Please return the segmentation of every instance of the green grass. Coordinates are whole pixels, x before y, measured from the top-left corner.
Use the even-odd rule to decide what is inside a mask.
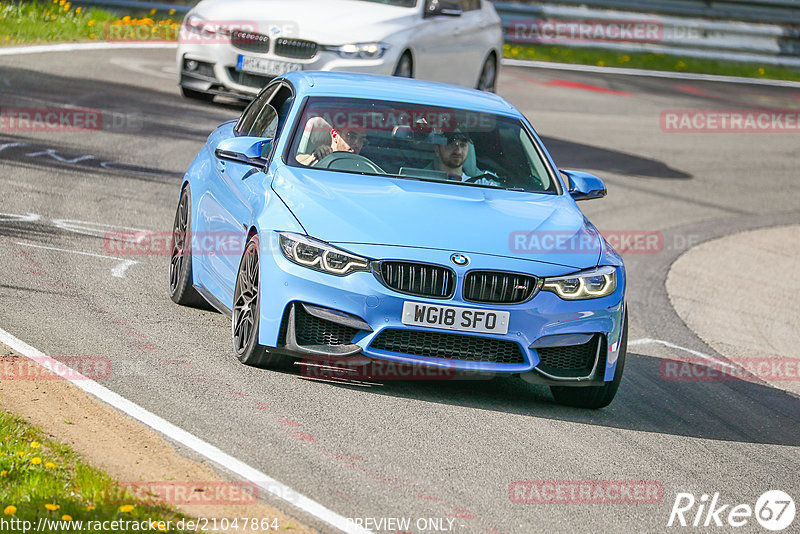
[[[528,44],[504,44],[504,54],[506,58],[535,60],[575,64],[671,71],[746,77],[800,81],[800,69],[746,63],[721,61],[648,53],[620,53],[603,49],[576,47],[563,47]]]
[[[118,485],[111,477],[85,463],[66,445],[47,439],[41,431],[9,413],[0,410],[0,520],[8,521],[12,519],[31,521],[35,526],[41,517],[59,521],[66,515],[73,520],[94,521],[117,520],[163,522],[171,521],[174,526],[183,516],[167,507],[138,501]],[[20,529],[5,528],[2,532],[24,532]],[[83,532],[104,532],[100,530],[87,529],[85,524]],[[51,528],[48,532],[59,533],[68,531]],[[180,532],[174,528],[167,532]]]
[[[179,23],[170,19],[152,19],[156,10],[137,18],[130,16],[122,17],[100,9],[89,9],[73,6],[65,0],[57,0],[53,2],[8,2],[0,0],[0,46],[60,42],[116,40],[177,40]]]

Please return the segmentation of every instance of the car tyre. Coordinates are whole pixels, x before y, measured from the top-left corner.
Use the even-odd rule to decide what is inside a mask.
[[[494,54],[490,54],[482,66],[481,73],[478,81],[477,88],[479,90],[491,92],[495,92],[497,77],[497,61]]]
[[[628,321],[626,311],[624,319],[622,336],[617,363],[613,380],[601,386],[577,387],[551,386],[551,392],[557,403],[569,406],[592,409],[598,409],[609,405],[615,397],[621,381],[626,357],[627,347]]]
[[[213,101],[214,95],[215,94],[207,93],[191,89],[181,86],[181,92],[184,97],[191,99],[200,101],[209,102]]]
[[[400,77],[409,78],[413,78],[413,62],[410,54],[407,50],[401,56],[394,71],[393,76]]]
[[[192,272],[191,227],[191,194],[188,184],[182,191],[176,211],[171,239],[170,282],[169,289],[171,300],[180,305],[207,309],[208,305],[192,284],[193,279]]]
[[[274,368],[290,368],[293,363],[292,359],[282,354],[272,353],[265,347],[258,343],[261,293],[260,289],[259,236],[255,233],[248,241],[239,266],[235,287],[232,315],[232,339],[234,351],[240,362],[250,366]]]

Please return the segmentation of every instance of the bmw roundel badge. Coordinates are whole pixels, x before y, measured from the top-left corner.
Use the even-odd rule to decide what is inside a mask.
[[[454,254],[451,256],[451,260],[455,265],[460,266],[465,266],[469,263],[469,259],[466,255],[460,254]]]

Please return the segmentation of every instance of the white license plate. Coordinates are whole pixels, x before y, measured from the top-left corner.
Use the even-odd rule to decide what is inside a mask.
[[[419,326],[449,330],[498,334],[507,334],[510,312],[471,308],[437,305],[406,301],[403,306],[402,323],[406,325]]]
[[[239,55],[237,62],[237,70],[251,73],[272,75],[277,76],[293,71],[302,70],[302,64],[279,61],[268,59]]]

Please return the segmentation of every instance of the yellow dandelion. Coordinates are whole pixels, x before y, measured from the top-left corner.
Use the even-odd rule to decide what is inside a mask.
[[[134,507],[133,505],[122,505],[121,507],[120,505],[119,511],[123,513],[128,513],[132,511],[133,511]]]
[[[60,0],[59,3],[60,6],[63,6],[66,2],[66,0]]]
[[[54,504],[48,503],[44,505],[47,510],[51,511],[55,511],[59,509],[60,507],[61,506]]]
[[[157,10],[154,8],[155,9],[151,9],[149,13],[150,15],[154,15],[155,14]]]
[[[93,33],[89,35],[90,40],[91,39],[95,39],[96,38],[95,33],[94,35]]]
[[[64,514],[61,519],[64,521],[72,521],[72,517],[70,515],[66,514]]]
[[[86,509],[87,511],[91,511],[95,510],[95,506],[91,505],[88,505]]]
[[[56,466],[57,465],[52,462],[47,462],[46,464],[45,462],[45,467],[49,469],[54,469]]]
[[[76,14],[80,14],[82,10],[82,8],[81,7],[77,7],[75,12]]]
[[[9,505],[3,510],[4,515],[13,515],[16,513],[17,509],[14,505]]]
[[[764,75],[765,73],[765,69],[763,68],[759,68],[758,71],[759,75]]]
[[[17,457],[18,455],[20,457],[24,455],[24,452],[22,451],[16,451]]]
[[[36,441],[34,441],[30,443],[30,447],[33,448],[39,448],[40,446],[40,444]]]
[[[38,465],[42,463],[42,462],[41,458],[37,457],[35,457],[31,459],[31,463],[35,465]]]
[[[91,20],[86,24],[89,26],[93,26],[96,22],[95,20]]]
[[[605,66],[605,62],[603,61],[598,61],[596,64],[601,67]]]
[[[1,471],[0,472],[0,478],[5,477],[8,475],[8,471],[4,470],[3,470]]]
[[[69,11],[71,4],[68,2],[64,4],[64,11]]]
[[[176,11],[175,9],[171,9],[169,12],[169,15],[173,15],[177,12]]]

